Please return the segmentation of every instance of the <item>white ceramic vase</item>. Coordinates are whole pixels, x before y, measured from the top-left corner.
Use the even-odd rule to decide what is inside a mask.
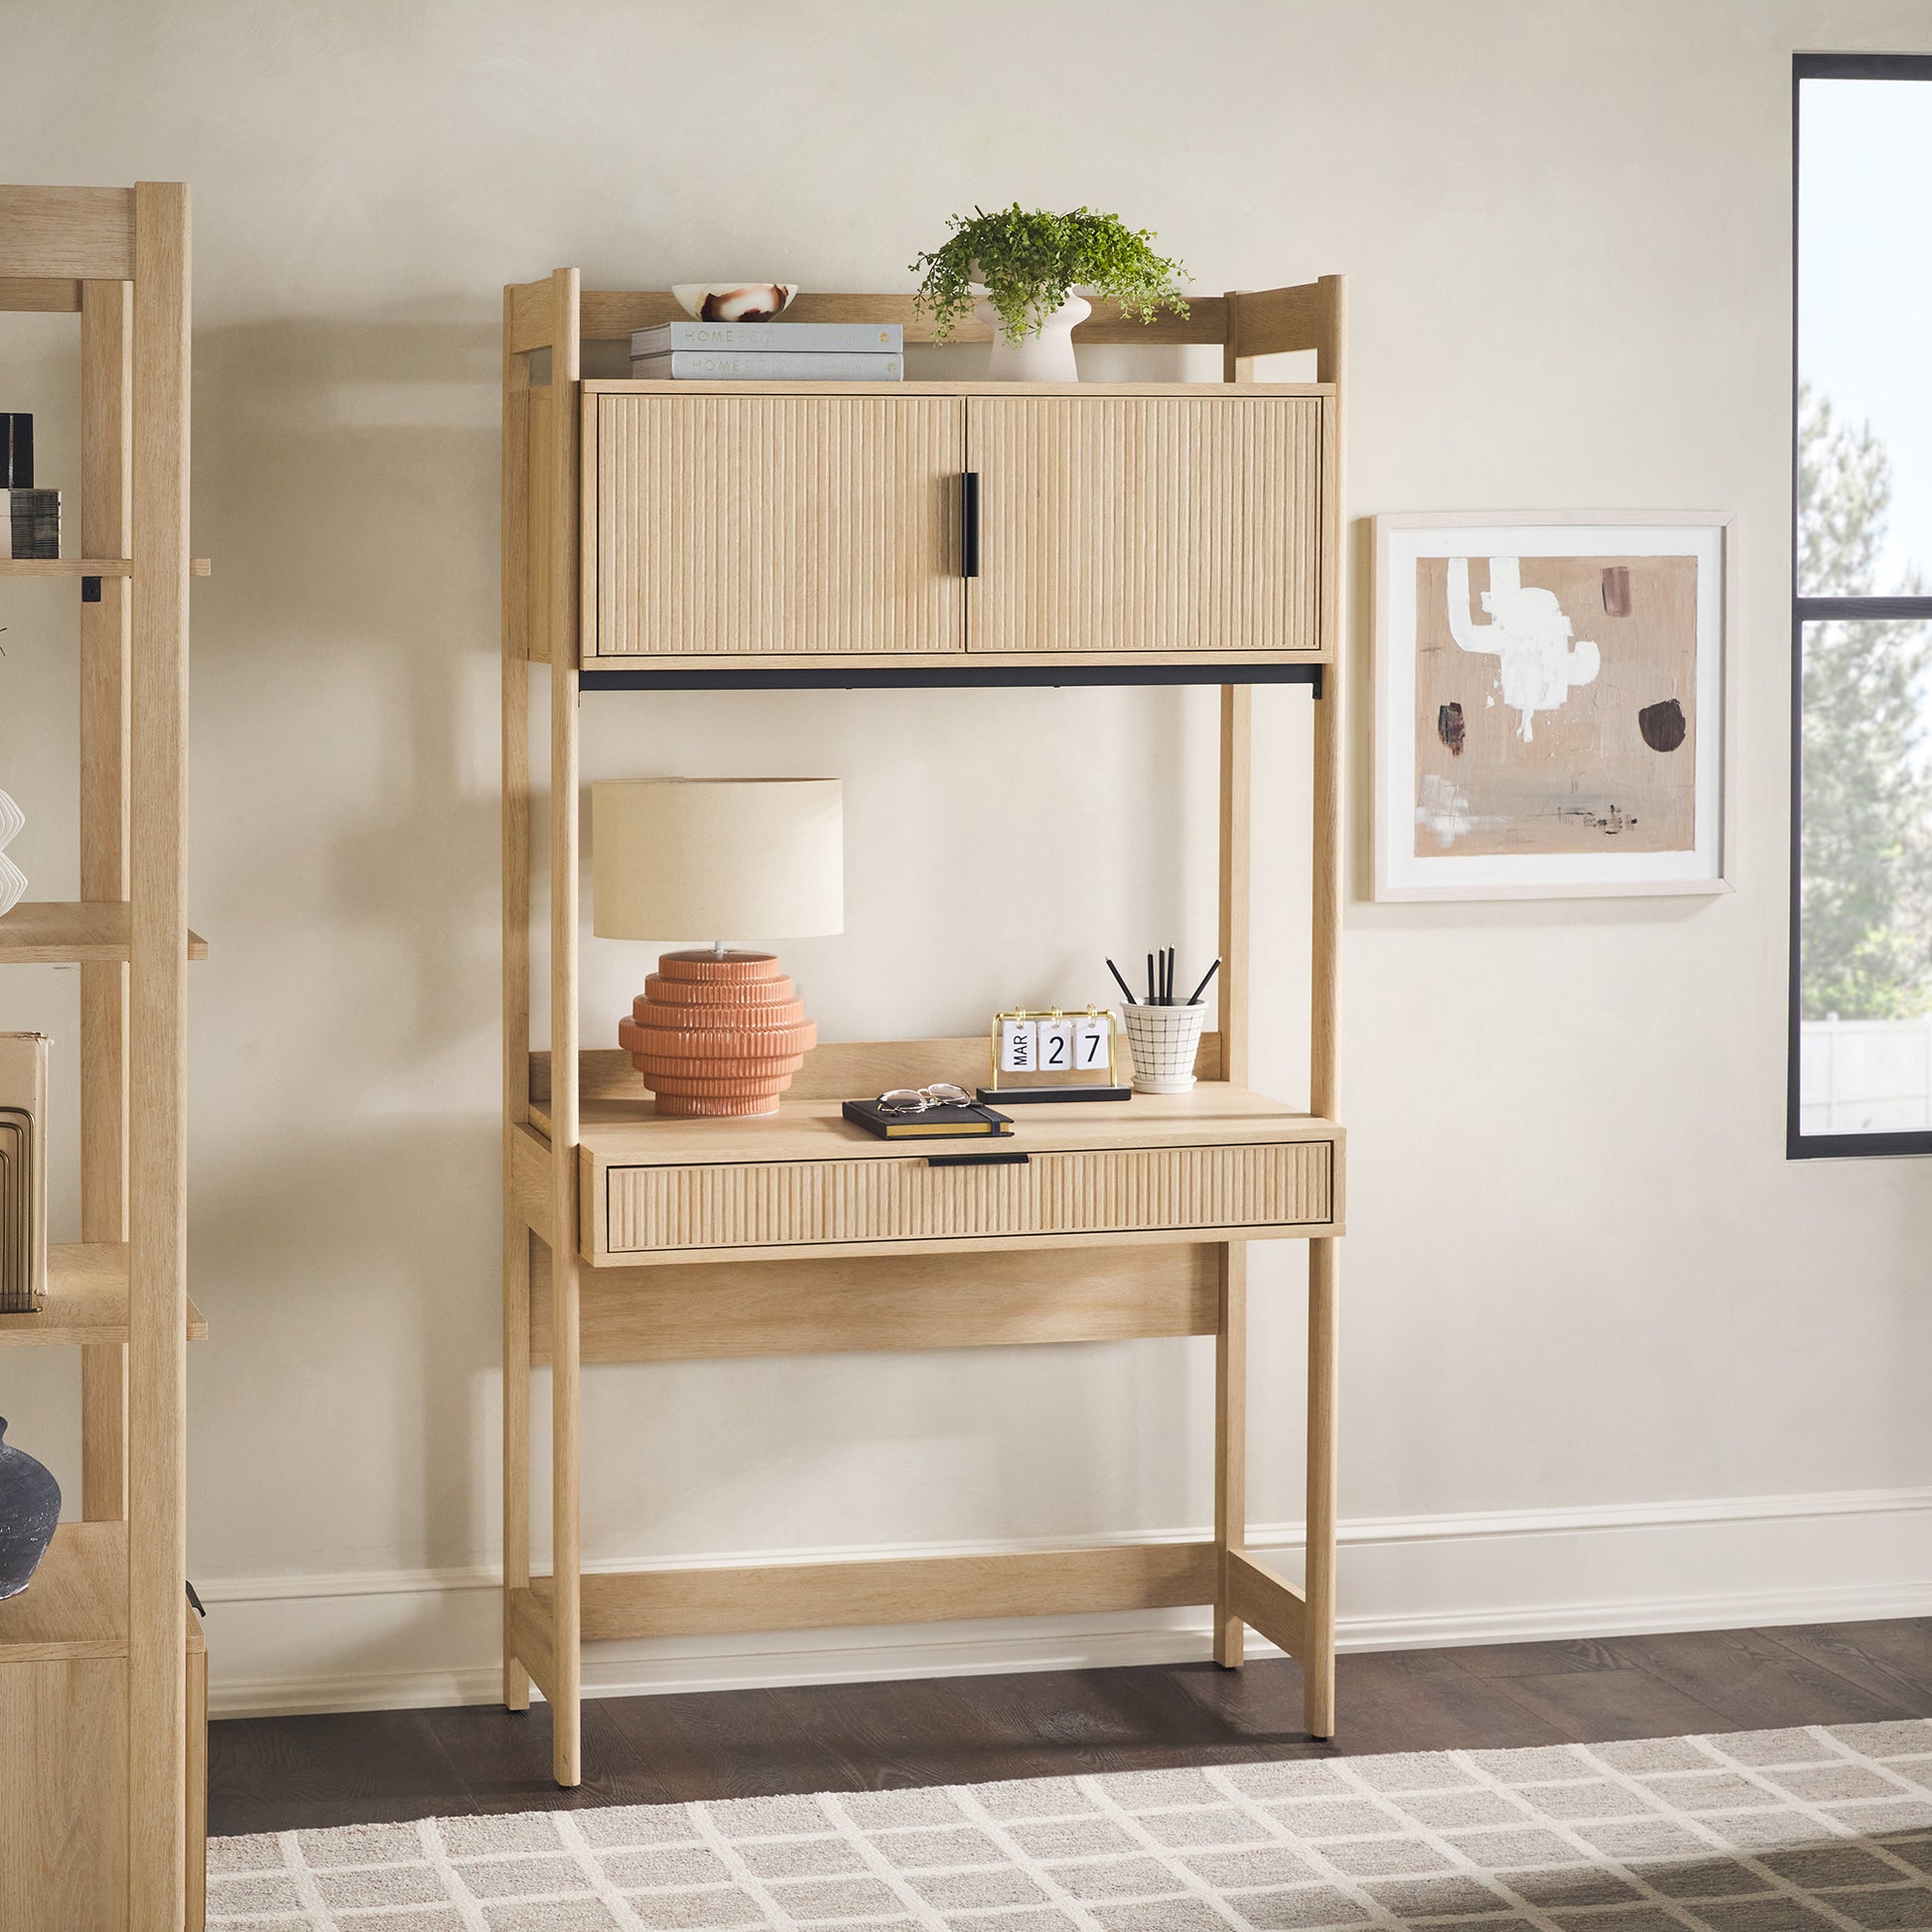
[[[998,312],[989,299],[975,298],[975,316],[995,331],[989,374],[994,381],[1076,383],[1079,378],[1070,332],[1091,314],[1091,304],[1076,294],[1070,294],[1065,302],[1044,318],[1030,310],[1027,330],[1017,343],[1006,339]]]
[[[24,827],[26,820],[17,803],[4,791],[0,789],[0,914],[9,910],[23,897],[28,886],[27,878],[6,855],[5,849]]]

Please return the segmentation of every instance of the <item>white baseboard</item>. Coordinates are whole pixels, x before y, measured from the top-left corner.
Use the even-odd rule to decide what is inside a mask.
[[[1585,1508],[1351,1520],[1343,1526],[1338,1642],[1343,1650],[1375,1650],[1932,1614],[1932,1487]],[[196,1581],[207,1607],[212,1714],[223,1717],[487,1703],[498,1696],[500,1603],[494,1572],[474,1569]],[[1207,1655],[1207,1615],[1187,1610],[598,1644],[585,1653],[586,1693],[609,1695],[1167,1662]],[[1009,1545],[952,1544],[693,1557],[692,1564],[956,1554]],[[1301,1525],[1254,1526],[1250,1545],[1297,1575]],[[1129,1540],[1205,1535],[1199,1528]]]

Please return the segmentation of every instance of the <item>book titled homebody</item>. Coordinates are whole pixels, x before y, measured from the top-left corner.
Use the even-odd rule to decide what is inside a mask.
[[[729,323],[677,320],[632,332],[629,350],[632,357],[682,350],[757,352],[783,351],[881,353],[898,354],[903,349],[901,325],[850,323]]]
[[[849,1100],[841,1104],[844,1118],[880,1138],[1010,1137],[1013,1133],[1012,1118],[984,1105],[939,1105],[911,1114],[896,1114],[883,1110],[878,1102]]]
[[[765,351],[753,353],[679,350],[647,356],[632,356],[630,372],[635,379],[675,379],[776,381],[897,382],[903,379],[902,358],[899,354]]]

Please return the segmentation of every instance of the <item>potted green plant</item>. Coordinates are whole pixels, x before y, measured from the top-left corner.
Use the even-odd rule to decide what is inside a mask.
[[[1092,311],[1079,291],[1116,303],[1124,315],[1148,322],[1164,307],[1184,318],[1189,309],[1177,286],[1184,272],[1179,263],[1155,253],[1151,231],[1128,229],[1115,213],[1095,213],[1083,207],[1066,213],[1023,209],[1017,203],[1007,209],[950,216],[951,235],[937,250],[921,253],[910,266],[924,276],[915,300],[933,315],[935,340],[945,342],[969,309],[994,330],[993,378],[1026,381],[1077,381],[1070,331]]]

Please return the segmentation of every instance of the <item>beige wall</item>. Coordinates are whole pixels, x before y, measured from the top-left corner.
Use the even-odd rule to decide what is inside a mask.
[[[217,570],[196,593],[194,918],[214,949],[194,979],[192,1274],[215,1336],[194,1353],[191,1550],[229,1706],[483,1693],[496,1513],[496,380],[500,284],[575,262],[590,286],[653,286],[710,272],[783,272],[817,288],[897,288],[950,209],[1006,200],[1104,206],[1155,228],[1208,289],[1351,276],[1350,514],[1413,508],[1713,506],[1740,512],[1744,588],[1734,626],[1737,894],[1720,900],[1348,908],[1343,1106],[1352,1136],[1342,1513],[1358,1526],[1342,1596],[1354,1641],[1899,1606],[1929,1575],[1932,1180],[1925,1163],[1783,1162],[1790,52],[1796,47],[1932,47],[1920,0],[1351,0],[1203,5],[304,4],[204,1],[10,10],[8,171],[41,182],[186,178],[196,190],[196,546]],[[840,773],[848,783],[849,931],[787,949],[828,1037],[966,1032],[999,1002],[1105,994],[1101,953],[1212,948],[1212,695],[1021,693],[605,697],[586,710],[589,771]],[[589,1403],[585,1528],[604,1559],[1172,1528],[1207,1520],[1209,1360],[1204,1343],[599,1371]],[[47,897],[73,889],[70,588],[10,589],[0,675],[0,776],[31,820],[14,853]],[[1305,695],[1269,692],[1260,893],[1260,1083],[1296,1090]],[[666,1661],[689,1681],[1184,1650],[1194,1639],[1146,1621],[802,1649],[781,1637]],[[1281,1527],[1300,1514],[1296,1255],[1258,1265],[1255,1519]],[[46,482],[71,482],[69,325],[23,318],[6,331],[7,405],[43,409]],[[11,1434],[77,1479],[69,1362],[0,1357]],[[1,1019],[72,1038],[73,976],[16,968]],[[637,949],[593,944],[585,1037],[605,1038],[644,967]],[[1196,360],[1132,350],[1089,372],[1212,374]],[[1365,708],[1355,704],[1352,845],[1364,854]]]

